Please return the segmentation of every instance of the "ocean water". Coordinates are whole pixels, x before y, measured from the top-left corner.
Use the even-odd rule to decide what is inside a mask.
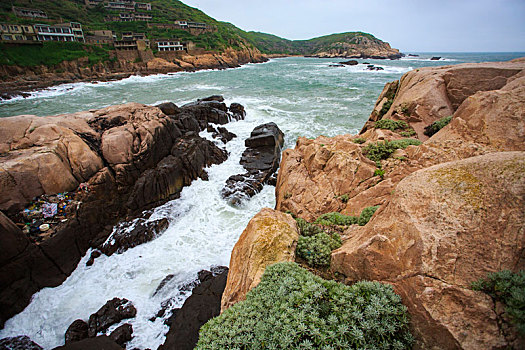
[[[285,148],[293,147],[298,136],[316,137],[358,132],[366,120],[385,83],[400,78],[403,73],[421,67],[473,62],[508,60],[525,55],[525,53],[421,53],[419,57],[409,57],[398,60],[357,60],[383,67],[384,71],[368,71],[364,65],[342,67],[328,67],[334,62],[344,61],[339,59],[293,58],[275,59],[263,64],[249,64],[237,69],[217,70],[157,75],[142,77],[136,76],[113,82],[66,84],[32,93],[30,97],[0,101],[0,117],[27,114],[42,116],[74,112],[129,102],[152,104],[171,101],[179,105],[214,94],[224,95],[227,104],[234,102],[242,103],[247,111],[246,120],[229,123],[226,128],[239,136],[224,146],[230,155],[225,163],[208,168],[209,181],[197,180],[183,190],[180,198],[155,209],[152,219],[166,217],[170,223],[168,230],[154,240],[111,257],[101,256],[90,268],[85,265],[90,253],[86,254],[70,277],[60,287],[46,288],[35,294],[30,304],[24,311],[7,321],[0,333],[0,338],[25,334],[47,349],[62,345],[67,327],[77,318],[86,320],[108,300],[117,297],[130,299],[138,310],[136,318],[122,321],[133,324],[134,336],[127,348],[155,349],[163,342],[168,328],[163,324],[165,317],[150,321],[164,303],[169,303],[169,308],[180,307],[187,296],[177,287],[195,279],[198,271],[218,265],[228,265],[232,248],[248,222],[261,208],[275,206],[274,187],[267,186],[258,194],[238,207],[230,206],[219,194],[226,180],[230,175],[244,172],[238,161],[244,149],[244,141],[256,125],[273,121],[285,132]],[[175,275],[168,287],[155,294],[158,284],[169,274]],[[440,61],[429,61],[431,56],[442,56]],[[212,138],[207,132],[201,132],[202,137]]]

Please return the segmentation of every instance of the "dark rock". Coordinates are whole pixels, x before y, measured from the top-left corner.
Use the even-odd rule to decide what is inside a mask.
[[[94,262],[95,259],[101,256],[101,251],[97,249],[98,250],[94,250],[91,254],[90,257],[86,263],[86,266],[92,266]]]
[[[88,338],[88,324],[84,321],[80,319],[77,319],[69,326],[65,333],[65,344],[69,344],[70,343],[79,341]]]
[[[409,54],[406,56],[411,57],[419,57],[419,55],[415,54]]]
[[[349,65],[353,66],[354,65],[358,65],[358,61],[354,60],[348,60],[350,61],[341,62],[342,65]]]
[[[170,328],[166,336],[166,341],[158,350],[189,350],[194,348],[198,340],[199,330],[208,320],[219,315],[221,298],[226,284],[228,269],[222,266],[221,270],[217,269],[217,274],[201,273],[204,280],[197,286],[194,289],[191,296],[187,299],[182,307],[178,312],[174,313],[175,316],[171,323]]]
[[[344,65],[340,64],[330,64],[329,67],[346,67]]]
[[[242,120],[245,118],[246,114],[244,107],[240,104],[236,103],[231,103],[230,108],[229,106],[229,111],[234,115],[234,119],[238,120]]]
[[[176,319],[178,312],[179,314],[180,308],[176,308],[171,310],[171,316],[167,318],[163,323],[169,327],[174,323],[172,322]]]
[[[84,339],[80,341],[68,344],[53,349],[55,350],[120,350],[124,349],[109,337],[104,335],[96,337]]]
[[[164,218],[152,221],[147,221],[144,217],[130,222],[123,222],[117,226],[112,234],[105,243],[99,249],[105,254],[110,257],[114,252],[121,253],[129,249],[144,243],[150,241],[167,229],[169,225],[168,219]]]
[[[119,322],[124,319],[135,317],[137,311],[131,302],[126,299],[115,298],[110,300],[94,314],[89,317],[88,326],[88,333],[89,337],[94,337],[99,332],[105,331],[109,327],[114,324]]]
[[[116,328],[109,336],[110,338],[118,344],[123,347],[125,347],[125,345],[124,344],[132,339],[133,328],[131,324],[127,323],[124,324]]]
[[[199,103],[201,101],[207,102],[205,101],[215,101],[222,102],[224,101],[224,97],[220,95],[213,95],[202,99],[198,99]]]
[[[213,132],[212,135],[214,138],[218,138],[224,143],[226,143],[230,141],[234,138],[238,136],[237,135],[228,131],[226,128],[222,127],[218,127],[217,130],[218,131]]]
[[[439,60],[442,58],[438,56],[434,56],[436,57],[433,57],[429,60]]]
[[[42,350],[43,348],[34,342],[27,336],[18,336],[16,337],[12,337],[4,338],[0,340],[0,350]]]
[[[174,115],[179,113],[180,112],[180,108],[175,105],[174,103],[170,102],[165,102],[167,103],[162,103],[156,106],[157,107],[165,114],[168,115]]]
[[[268,123],[256,127],[252,132],[250,138],[246,139],[245,144],[247,149],[243,152],[240,163],[248,172],[244,174],[233,175],[226,181],[226,185],[222,191],[223,198],[228,198],[232,204],[238,204],[244,198],[253,196],[262,189],[263,185],[268,182],[271,176],[277,169],[279,165],[281,152],[281,148],[284,142],[284,135],[275,123]]]

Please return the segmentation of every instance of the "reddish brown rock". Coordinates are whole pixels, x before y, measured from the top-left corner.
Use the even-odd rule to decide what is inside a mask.
[[[411,312],[414,331],[422,349],[431,347],[476,349],[483,348],[497,348],[510,345],[501,333],[491,299],[487,295],[469,290],[470,283],[492,272],[504,269],[517,270],[525,268],[525,257],[522,252],[525,245],[523,226],[525,222],[525,152],[498,152],[442,164],[418,171],[405,178],[397,185],[390,201],[380,209],[369,223],[358,231],[354,230],[351,237],[337,250],[332,254],[332,269],[346,276],[347,282],[365,279],[392,283]]]
[[[244,300],[246,293],[257,285],[266,267],[274,263],[295,260],[295,248],[299,234],[295,220],[289,215],[268,208],[264,208],[252,218],[241,235],[232,252],[228,277],[221,303],[221,312],[239,301]]]
[[[416,132],[419,139],[424,141],[428,138],[424,133],[424,128],[438,119],[452,115],[465,100],[479,91],[491,91],[501,89],[510,80],[525,69],[525,59],[518,59],[508,62],[469,63],[451,66],[437,67],[426,67],[411,71],[403,75],[399,82],[399,86],[392,90],[395,83],[384,90],[377,101],[375,108],[361,133],[373,127],[373,121],[380,119],[378,113],[384,103],[389,99],[393,102],[390,108],[382,118],[406,121]]]

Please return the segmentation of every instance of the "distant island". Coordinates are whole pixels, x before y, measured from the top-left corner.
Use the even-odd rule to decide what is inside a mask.
[[[199,10],[176,0],[154,0],[142,2],[123,0],[116,2],[104,0],[67,0],[57,1],[35,0],[16,0],[0,3],[0,90],[4,99],[27,91],[67,82],[80,81],[120,79],[133,74],[148,74],[216,68],[217,69],[236,67],[242,64],[263,62],[272,57],[292,55],[324,57],[395,59],[403,56],[398,50],[370,34],[361,32],[352,32],[328,35],[308,40],[289,40],[265,33],[245,31],[229,23],[218,21]]]

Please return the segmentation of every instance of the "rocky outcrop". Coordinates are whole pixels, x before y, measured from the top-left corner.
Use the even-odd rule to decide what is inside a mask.
[[[210,52],[197,52],[174,58],[166,59],[159,57],[139,62],[116,58],[111,60],[94,64],[90,63],[87,56],[74,61],[64,61],[54,66],[46,66],[24,67],[4,65],[0,65],[0,76],[5,77],[0,83],[0,98],[8,99],[18,95],[26,95],[28,91],[41,89],[60,84],[85,81],[87,82],[117,80],[126,78],[132,75],[144,75],[185,71],[194,71],[204,69],[218,69],[233,68],[248,63],[259,63],[269,60],[254,48],[245,47],[238,49],[229,48],[220,53]]]
[[[20,210],[27,206],[35,197],[73,190],[75,205],[67,205],[67,220],[53,225],[45,234],[46,239],[37,243],[32,241],[6,216],[0,215],[0,224],[9,233],[0,237],[1,256],[0,261],[0,326],[9,317],[23,309],[33,293],[44,287],[58,285],[73,271],[88,248],[100,246],[111,232],[112,227],[121,219],[131,220],[143,211],[177,197],[182,189],[198,178],[207,178],[204,167],[224,161],[228,154],[213,143],[198,136],[198,132],[206,129],[208,123],[225,124],[231,120],[244,118],[244,108],[234,103],[231,110],[216,98],[179,107],[168,105],[154,107],[133,103],[85,112],[48,117],[22,116],[0,119],[0,209],[16,222]],[[108,248],[108,254],[148,241],[166,227],[165,223],[155,227],[152,231],[144,230],[115,241],[121,245]]]
[[[403,75],[400,81],[387,85],[377,100],[375,108],[368,121],[362,129],[361,134],[373,127],[375,121],[383,119],[405,120],[416,132],[418,138],[425,141],[428,137],[424,133],[424,128],[433,122],[441,118],[451,116],[466,99],[479,91],[491,91],[500,89],[525,69],[525,59],[521,58],[507,62],[467,63],[453,66],[433,67],[426,67],[411,71]],[[391,105],[385,113],[379,116],[379,112],[387,101]]]
[[[135,317],[137,311],[133,304],[127,299],[114,298],[110,300],[95,313],[90,315],[88,323],[88,337],[95,337],[97,333],[106,331],[110,326],[119,322],[124,319]]]
[[[226,185],[222,191],[223,197],[228,198],[232,203],[236,203],[240,202],[242,198],[251,197],[261,190],[278,168],[281,154],[281,149],[284,143],[284,135],[274,122],[258,126],[252,131],[250,137],[245,140],[246,149],[241,156],[240,163],[248,173],[243,174],[233,175],[226,181]]]
[[[362,227],[352,226],[343,233],[343,246],[332,253],[332,272],[345,276],[346,284],[362,279],[392,283],[412,315],[412,331],[416,338],[416,348],[431,349],[451,348],[474,349],[524,348],[523,342],[508,324],[501,307],[485,294],[471,290],[470,283],[493,272],[505,269],[516,271],[525,268],[524,244],[525,168],[525,59],[502,63],[472,64],[453,67],[429,68],[407,73],[400,82],[386,85],[367,126],[359,136],[344,135],[331,138],[320,137],[315,140],[299,139],[295,149],[284,151],[276,188],[277,210],[289,210],[309,221],[331,210],[356,216],[364,207],[381,205],[368,224]],[[373,128],[374,122],[383,117],[379,114],[388,100],[394,101],[386,117],[405,120],[419,133],[418,124],[436,120],[445,103],[453,120],[421,145],[398,150],[380,162],[380,169],[366,158],[366,147],[375,142],[403,138],[399,130],[393,131]],[[424,122],[398,118],[395,113],[402,110],[427,116]]]
[[[230,263],[230,269],[226,286],[221,303],[221,312],[237,302],[243,300],[248,291],[257,286],[266,267],[274,263],[295,260],[295,248],[299,235],[297,224],[291,216],[268,208],[264,208],[252,218],[236,243],[232,252]]]
[[[94,338],[90,338],[84,339],[80,341],[68,344],[56,348],[53,350],[121,350],[125,348],[123,348],[108,336],[102,335],[104,336],[99,336]]]
[[[176,314],[170,324],[170,329],[166,336],[166,341],[158,350],[189,350],[193,349],[197,343],[200,329],[208,320],[219,315],[221,308],[221,297],[225,287],[228,274],[228,268],[224,267],[216,268],[211,271],[203,271],[199,272],[199,283],[193,290],[191,295],[184,303],[182,307]]]
[[[14,337],[4,338],[0,340],[0,349],[5,350],[42,350],[42,347],[32,341],[29,337],[25,336]]]
[[[350,38],[343,37],[328,44],[324,43],[320,43],[319,46],[314,48],[313,56],[323,58],[332,58],[336,57],[353,58],[390,59],[394,59],[401,58],[403,55],[396,49],[391,48],[390,44],[382,41],[368,34],[352,34]]]
[[[404,178],[396,187],[393,197],[372,219],[366,226],[354,233],[332,256],[332,267],[334,271],[344,274],[347,282],[366,279],[388,282],[394,285],[408,307],[412,318],[413,329],[421,348],[462,348],[467,349],[500,348],[512,345],[515,339],[507,339],[501,331],[494,304],[488,295],[470,290],[470,283],[492,272],[505,269],[516,270],[525,268],[523,225],[525,221],[525,152],[496,152],[485,155],[446,163],[424,169]]]

